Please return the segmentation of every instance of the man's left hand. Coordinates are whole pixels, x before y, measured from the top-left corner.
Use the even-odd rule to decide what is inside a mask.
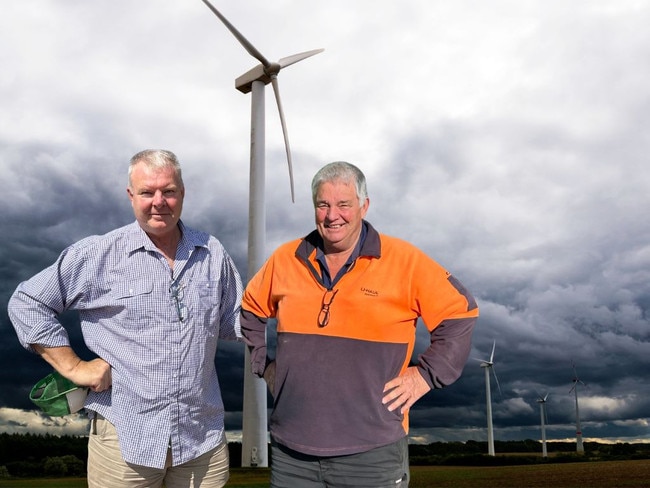
[[[386,405],[389,411],[393,411],[400,407],[400,413],[403,414],[419,399],[431,389],[419,372],[417,367],[408,367],[403,374],[386,383],[383,391],[385,394],[381,402]]]

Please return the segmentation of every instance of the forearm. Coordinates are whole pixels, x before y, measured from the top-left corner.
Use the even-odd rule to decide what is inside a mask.
[[[108,389],[111,385],[112,381],[110,365],[100,358],[97,358],[90,361],[84,361],[76,354],[72,348],[68,346],[56,347],[46,347],[36,344],[31,344],[32,348],[49,364],[62,375],[74,383],[79,386],[89,387],[94,391],[102,391]]]
[[[70,376],[74,374],[74,370],[78,367],[81,360],[79,357],[70,346],[54,347],[47,347],[37,344],[30,344],[31,348],[38,354],[57,371],[67,378],[71,379]]]

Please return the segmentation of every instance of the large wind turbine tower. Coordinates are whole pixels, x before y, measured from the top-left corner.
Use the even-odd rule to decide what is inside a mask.
[[[584,384],[578,377],[575,366],[576,365],[572,363],[574,375],[573,378],[573,385],[570,391],[573,391],[575,396],[575,403],[576,425],[576,450],[579,454],[584,452],[579,412],[578,393],[578,383]]]
[[[322,51],[322,49],[296,54],[271,63],[207,0],[202,0],[230,31],[249,54],[262,63],[235,79],[235,88],[244,93],[251,93],[251,127],[249,203],[248,254],[248,278],[250,279],[263,264],[265,257],[265,110],[264,88],[266,84],[272,83],[283,132],[289,172],[292,202],[294,197],[292,162],[288,136],[278,85],[277,76],[281,69]],[[250,364],[250,354],[246,348],[245,359],[242,437],[242,466],[247,467],[255,466],[262,467],[268,466],[267,414],[267,389],[264,380],[254,377]]]

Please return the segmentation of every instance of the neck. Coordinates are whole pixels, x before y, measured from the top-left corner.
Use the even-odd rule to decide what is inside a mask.
[[[345,247],[340,247],[335,244],[329,243],[323,241],[323,253],[329,258],[339,259],[343,258],[347,259],[353,251],[357,245],[361,236],[361,230],[351,244]]]
[[[177,248],[181,238],[181,233],[180,229],[177,225],[173,231],[162,235],[156,235],[148,234],[149,237],[158,250],[164,255],[172,268]]]

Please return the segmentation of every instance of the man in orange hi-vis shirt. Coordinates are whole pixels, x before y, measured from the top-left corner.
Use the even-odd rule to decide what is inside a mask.
[[[409,478],[408,453],[408,410],[425,393],[449,385],[459,378],[470,350],[472,332],[479,312],[474,298],[455,277],[416,247],[399,239],[379,233],[364,219],[369,208],[365,177],[355,165],[337,161],[321,168],[312,181],[316,229],[305,237],[280,246],[248,284],[244,293],[241,322],[242,333],[250,349],[253,373],[265,378],[275,399],[270,425],[272,443],[271,486],[276,488],[407,487]],[[430,332],[432,341],[415,366],[409,366],[415,343],[416,324],[420,317]],[[268,318],[277,318],[277,348],[274,361],[268,359],[265,333]]]

